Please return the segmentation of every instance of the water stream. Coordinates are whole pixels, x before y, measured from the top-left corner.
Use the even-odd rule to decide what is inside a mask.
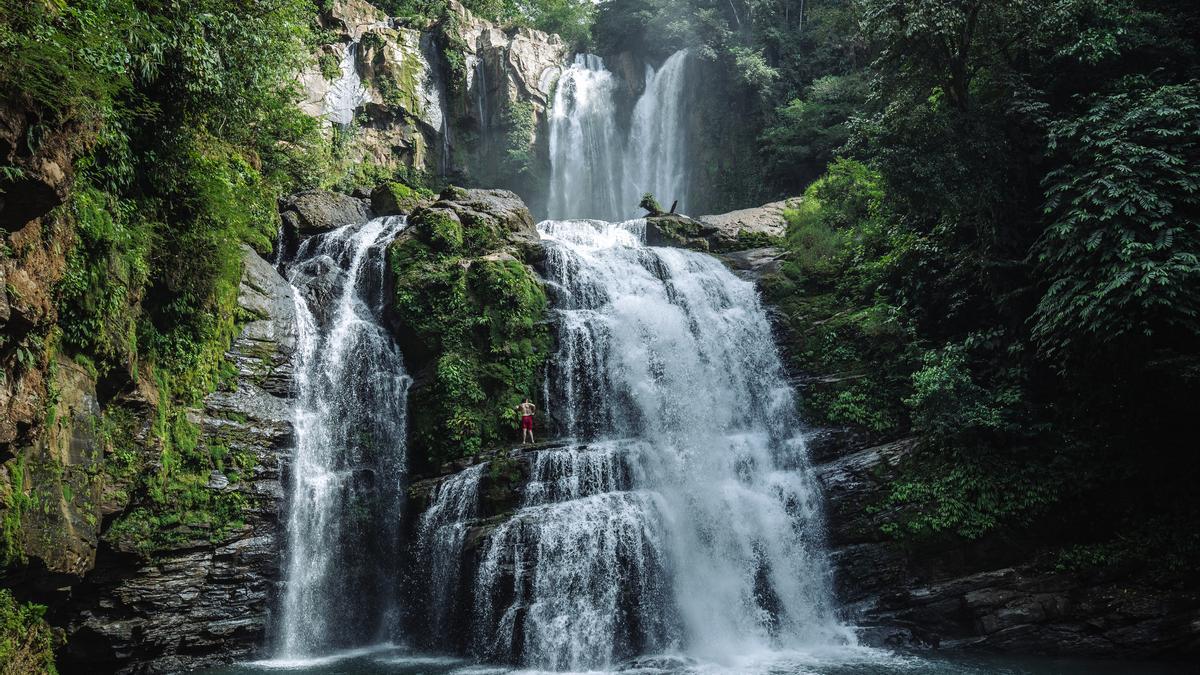
[[[617,81],[598,56],[582,54],[560,76],[550,113],[550,147],[551,170],[548,210],[551,219],[594,218],[618,221],[635,216],[642,193],[651,192],[668,208],[678,199],[680,212],[686,207],[688,182],[685,105],[688,53],[685,49],[669,57],[658,70],[646,66],[643,94],[637,99],[626,132],[618,121]]]
[[[476,647],[481,656],[549,670],[609,668],[636,655],[676,650],[711,660],[770,650],[853,644],[853,634],[834,619],[829,567],[824,555],[818,490],[810,474],[789,391],[756,290],[706,254],[642,245],[643,222],[615,224],[593,221],[546,221],[538,226],[548,249],[548,280],[554,300],[559,349],[552,359],[550,393],[561,428],[583,446],[537,451],[522,508],[492,532],[476,577]]]
[[[405,466],[406,396],[409,381],[397,346],[380,321],[383,302],[385,264],[384,247],[405,225],[404,217],[391,217],[343,227],[305,240],[293,258],[280,264],[291,285],[299,324],[298,401],[295,412],[296,446],[288,469],[290,484],[287,508],[284,584],[275,635],[276,653],[280,658],[293,659],[396,636],[400,622],[395,561],[399,557],[401,512]]]
[[[357,65],[357,58],[359,43],[355,40],[347,45],[339,62],[340,76],[332,84],[323,101],[323,110],[326,118],[335,124],[344,127],[352,123],[356,109],[369,100],[369,93],[358,74]]]

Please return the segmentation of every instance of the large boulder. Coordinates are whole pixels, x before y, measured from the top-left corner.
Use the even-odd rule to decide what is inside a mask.
[[[345,225],[365,222],[371,218],[370,201],[326,190],[307,190],[292,195],[281,200],[279,206],[285,226],[303,236],[310,235],[334,229]]]
[[[757,207],[737,210],[722,214],[700,216],[698,220],[716,229],[714,238],[731,246],[736,244],[739,238],[754,237],[781,238],[786,234],[787,222],[783,212],[787,209],[797,208],[800,198],[791,198]]]

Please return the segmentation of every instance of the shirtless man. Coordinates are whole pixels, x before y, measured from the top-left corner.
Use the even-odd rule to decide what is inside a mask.
[[[516,409],[521,418],[520,427],[522,431],[522,443],[534,444],[533,431],[533,421],[536,410],[536,406],[530,402],[529,398],[525,397],[522,403],[517,406]]]

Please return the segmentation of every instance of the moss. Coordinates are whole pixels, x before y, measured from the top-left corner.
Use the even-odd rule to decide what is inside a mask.
[[[408,234],[390,248],[390,263],[395,283],[393,309],[403,332],[411,334],[414,343],[408,351],[415,362],[427,364],[431,383],[412,392],[411,436],[430,464],[473,454],[512,438],[516,424],[513,409],[524,395],[534,396],[551,340],[546,320],[547,300],[543,286],[532,269],[518,260],[495,253],[502,242],[500,222],[489,216],[464,217],[462,224],[445,209],[423,209],[414,214]]]
[[[415,210],[423,201],[430,200],[434,197],[433,193],[427,189],[411,187],[399,181],[393,180],[385,180],[377,185],[371,193],[373,211],[378,215],[385,215],[408,214]]]
[[[189,410],[176,404],[170,394],[174,388],[169,374],[157,371],[156,376],[160,397],[150,431],[159,453],[151,460],[145,448],[138,447],[131,428],[118,429],[106,440],[124,447],[110,447],[110,474],[125,481],[137,498],[133,507],[120,515],[104,536],[126,550],[136,551],[146,556],[196,541],[221,542],[244,526],[244,512],[249,500],[238,490],[213,490],[207,486],[212,469],[225,470],[227,464],[235,468],[245,463],[244,458],[229,458],[228,448],[219,440],[203,437],[199,426],[189,419]],[[136,416],[116,420],[117,425],[136,424]],[[227,476],[235,486],[240,474],[236,472]]]
[[[502,112],[501,120],[504,130],[504,152],[503,165],[505,170],[513,176],[527,176],[533,172],[536,161],[533,144],[536,127],[536,117],[532,103],[525,101],[510,101]]]
[[[0,589],[0,670],[7,674],[57,673],[54,657],[54,650],[63,643],[62,634],[49,627],[44,618],[46,608],[40,605],[19,602],[8,589]]]
[[[326,80],[331,82],[339,79],[341,75],[341,70],[338,58],[330,52],[322,52],[318,58],[318,66],[322,75]]]
[[[4,465],[7,480],[0,486],[3,490],[2,496],[3,513],[0,517],[0,567],[7,567],[27,560],[20,538],[22,518],[24,513],[36,505],[36,499],[31,492],[29,484],[25,458],[20,456]]]
[[[374,76],[365,82],[378,89],[385,104],[407,111],[410,115],[419,116],[424,115],[423,102],[421,91],[421,55],[409,52],[402,47],[388,41],[382,33],[373,31],[363,34],[360,45],[373,67]],[[395,47],[402,52],[399,58],[389,57],[388,50]]]

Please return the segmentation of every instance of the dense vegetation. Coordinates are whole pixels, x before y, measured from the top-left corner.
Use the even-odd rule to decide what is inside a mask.
[[[21,155],[62,147],[75,176],[67,201],[43,219],[43,246],[66,257],[66,266],[54,290],[55,323],[9,328],[0,345],[9,375],[43,368],[51,378],[43,433],[54,427],[57,397],[54,376],[58,359],[73,359],[97,380],[103,411],[92,424],[102,455],[88,470],[88,482],[107,477],[111,498],[124,508],[104,534],[114,547],[144,554],[189,541],[216,539],[241,526],[242,495],[205,489],[210,469],[220,469],[236,482],[253,460],[234,456],[219,442],[205,442],[186,412],[232,374],[223,357],[240,319],[236,301],[244,243],[268,254],[278,225],[277,197],[323,180],[330,154],[315,122],[296,109],[293,72],[310,56],[307,41],[315,9],[303,0],[256,5],[218,0],[184,4],[112,0],[85,0],[77,2],[6,2],[0,5],[0,87],[6,112],[20,111],[32,118]],[[77,503],[92,492],[73,492],[53,458],[34,455],[7,462],[2,561],[6,567],[23,565],[27,559],[16,535],[24,512],[64,500]],[[8,247],[3,252],[21,266],[38,259],[36,247]],[[21,183],[21,166],[0,167],[7,188]],[[36,624],[31,608],[14,615]],[[54,542],[55,531],[32,534]]]
[[[436,467],[442,462],[476,454],[482,449],[510,441],[517,420],[514,408],[524,396],[537,397],[544,362],[549,353],[551,337],[546,321],[547,297],[540,281],[524,261],[538,254],[512,236],[522,226],[532,231],[532,222],[512,221],[511,214],[450,207],[441,203],[415,210],[407,229],[388,251],[395,287],[393,310],[409,366],[417,370],[418,384],[410,395],[412,409],[419,412],[410,419],[411,461],[420,470]],[[445,196],[467,198],[467,193],[452,188]]]
[[[708,180],[745,202],[805,191],[805,204],[791,216],[786,273],[769,291],[791,318],[798,336],[792,350],[799,368],[828,376],[806,396],[806,415],[815,423],[852,424],[886,438],[918,433],[923,444],[889,498],[907,514],[890,526],[896,535],[921,538],[1017,536],[1064,542],[1060,565],[1144,564],[1179,579],[1200,548],[1195,532],[1197,460],[1189,445],[1188,410],[1200,393],[1200,171],[1200,9],[1192,2],[1161,0],[1010,2],[991,0],[829,0],[746,2],[635,0],[602,4],[596,23],[596,43],[609,50],[634,49],[659,55],[687,45],[722,79],[714,98],[752,120],[735,150],[714,131],[725,157],[700,156]]]
[[[590,0],[465,0],[461,4],[476,15],[505,26],[534,28],[559,35],[570,44],[585,46],[590,36],[590,30],[595,12],[595,4]],[[374,4],[392,16],[416,22],[424,22],[442,17],[450,6],[447,0],[378,0]]]

